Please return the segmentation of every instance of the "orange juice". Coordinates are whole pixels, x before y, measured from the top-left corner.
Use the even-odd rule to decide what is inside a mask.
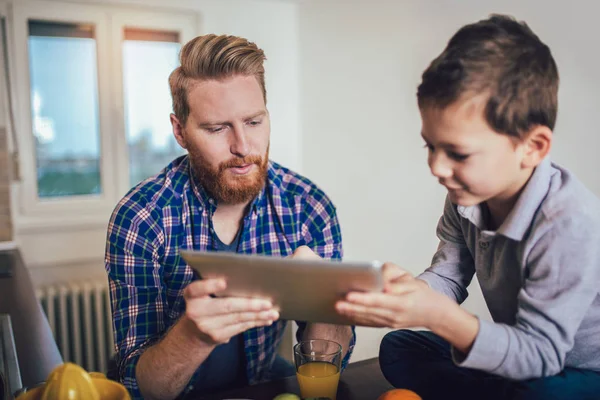
[[[340,373],[336,365],[326,362],[309,362],[300,366],[297,371],[297,377],[301,393],[303,398],[318,397],[328,397],[333,400],[335,400]]]

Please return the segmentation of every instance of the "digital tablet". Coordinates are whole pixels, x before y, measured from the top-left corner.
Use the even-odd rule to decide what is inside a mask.
[[[217,252],[203,252],[182,250],[181,255],[190,267],[203,279],[221,277],[226,279],[227,289],[215,295],[269,299],[279,311],[281,319],[338,324],[351,324],[348,320],[336,312],[334,306],[337,300],[342,298],[350,291],[381,291],[383,287],[381,268],[382,264],[377,261],[368,262],[330,261],[320,259],[316,260],[296,260],[288,258]]]

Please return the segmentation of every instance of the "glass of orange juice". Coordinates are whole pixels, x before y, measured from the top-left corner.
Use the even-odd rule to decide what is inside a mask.
[[[341,345],[333,341],[318,339],[313,340],[301,341],[294,346],[294,359],[296,368],[296,372],[302,398],[313,398],[320,397],[336,400],[337,389],[340,376],[342,357],[342,349]]]

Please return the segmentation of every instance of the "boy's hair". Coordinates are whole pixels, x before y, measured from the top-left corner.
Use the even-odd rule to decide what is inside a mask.
[[[491,128],[498,132],[521,139],[532,127],[539,125],[554,129],[557,112],[557,99],[559,79],[557,67],[549,49],[527,25],[507,16],[493,15],[489,18],[463,27],[451,38],[443,52],[434,60],[424,72],[417,93],[419,108],[432,107],[443,108],[465,96],[474,96],[482,93],[488,96],[487,104],[485,108],[485,117]]]
[[[186,123],[189,113],[188,91],[196,81],[201,80],[214,79],[219,80],[238,75],[255,76],[262,90],[264,100],[266,105],[266,92],[264,76],[264,67],[263,63],[266,59],[264,52],[253,43],[243,38],[234,36],[207,34],[193,39],[184,45],[180,53],[180,65],[169,75],[169,82],[171,93],[174,113],[182,125]]]

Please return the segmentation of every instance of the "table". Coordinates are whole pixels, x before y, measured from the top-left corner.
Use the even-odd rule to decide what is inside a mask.
[[[16,250],[0,251],[0,263],[11,263],[12,276],[0,278],[0,313],[10,314],[21,379],[23,386],[32,387],[45,380],[54,367],[62,363],[62,359],[45,315],[35,295],[33,286],[28,271],[23,263],[20,252]]]
[[[382,393],[393,388],[387,381],[381,372],[377,358],[365,360],[350,364],[342,374],[340,379],[340,383],[338,387],[337,400],[376,400]],[[242,388],[223,391],[215,394],[197,397],[193,400],[251,399],[254,400],[271,400],[277,395],[285,392],[299,394],[299,387],[295,376],[279,380],[252,386]]]

